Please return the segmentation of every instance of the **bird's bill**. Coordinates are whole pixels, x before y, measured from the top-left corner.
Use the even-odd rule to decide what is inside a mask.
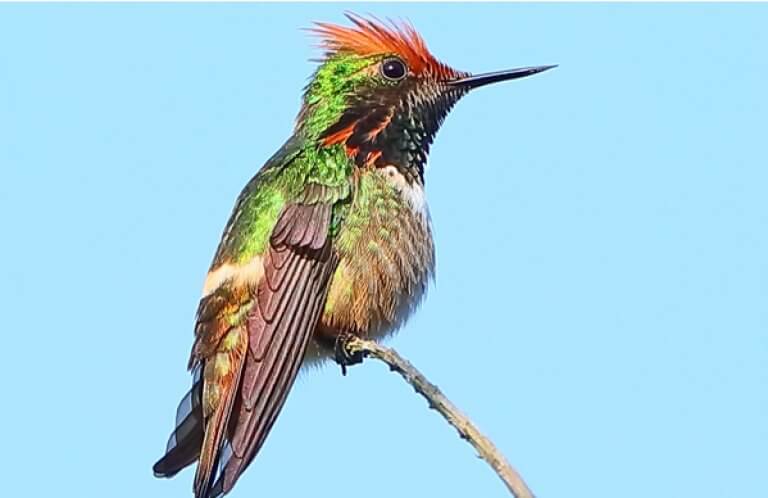
[[[521,78],[533,75],[557,67],[557,65],[545,65],[543,66],[535,66],[518,68],[507,70],[468,76],[445,82],[450,86],[455,86],[467,89],[472,89],[493,83]]]

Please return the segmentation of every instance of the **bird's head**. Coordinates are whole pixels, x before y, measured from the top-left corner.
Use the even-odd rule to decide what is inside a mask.
[[[347,14],[353,26],[347,27],[318,22],[311,31],[320,37],[325,56],[306,88],[303,105],[297,120],[297,129],[318,142],[321,147],[342,147],[358,166],[395,166],[411,180],[423,183],[423,172],[430,146],[446,115],[459,99],[472,89],[491,83],[529,76],[553,67],[547,66],[528,67],[476,75],[454,69],[436,59],[428,50],[424,41],[410,24],[387,23]]]

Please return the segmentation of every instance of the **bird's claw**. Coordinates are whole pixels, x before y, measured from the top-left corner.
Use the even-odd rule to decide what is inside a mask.
[[[346,376],[347,367],[357,364],[362,363],[366,355],[365,351],[361,349],[355,344],[355,340],[358,339],[356,335],[350,333],[342,332],[336,336],[334,347],[334,356],[335,360],[341,367],[342,375]]]

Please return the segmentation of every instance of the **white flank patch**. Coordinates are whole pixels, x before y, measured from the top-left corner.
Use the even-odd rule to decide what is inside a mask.
[[[412,185],[408,183],[403,175],[393,166],[387,166],[379,170],[399,191],[403,197],[409,204],[414,212],[428,219],[428,210],[425,191],[422,186],[416,183]]]
[[[247,285],[254,285],[260,280],[264,273],[262,257],[256,256],[247,263],[243,265],[224,264],[209,272],[206,278],[203,289],[202,297],[206,297],[222,285],[222,284],[230,282],[236,286]]]

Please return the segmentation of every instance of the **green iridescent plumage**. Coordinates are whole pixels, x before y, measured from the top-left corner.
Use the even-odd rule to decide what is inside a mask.
[[[293,137],[284,145],[251,181],[239,198],[226,230],[224,239],[214,264],[229,261],[241,263],[264,253],[271,230],[276,222],[281,209],[289,202],[301,198],[306,186],[314,184],[326,187],[329,196],[324,201],[339,205],[335,210],[331,230],[335,235],[340,229],[344,214],[344,202],[350,194],[349,181],[354,165],[341,144],[323,146],[317,142],[323,132],[338,121],[348,106],[349,96],[354,94],[355,89],[371,79],[365,70],[378,58],[341,55],[329,59],[319,67],[306,90],[303,104]]]
[[[371,75],[365,71],[375,61],[377,57],[364,57],[348,54],[338,54],[324,61],[316,71],[305,90],[304,103],[299,115],[297,126],[297,132],[305,133],[308,138],[317,138],[332,125],[336,123],[349,106],[349,96],[354,94],[356,88],[371,80]]]
[[[198,460],[194,483],[196,498],[213,498],[229,492],[260,449],[281,408],[301,366],[332,357],[334,349],[348,334],[379,339],[397,330],[417,307],[433,275],[435,255],[424,189],[424,169],[431,143],[445,116],[460,97],[476,86],[543,70],[533,68],[472,78],[437,61],[415,31],[350,16],[354,28],[319,24],[315,31],[323,37],[326,55],[307,86],[292,136],[247,184],[236,201],[205,282],[195,324],[195,339],[189,364],[194,373],[193,386],[178,408],[177,423],[164,456],[153,466],[157,476],[169,477]]]

